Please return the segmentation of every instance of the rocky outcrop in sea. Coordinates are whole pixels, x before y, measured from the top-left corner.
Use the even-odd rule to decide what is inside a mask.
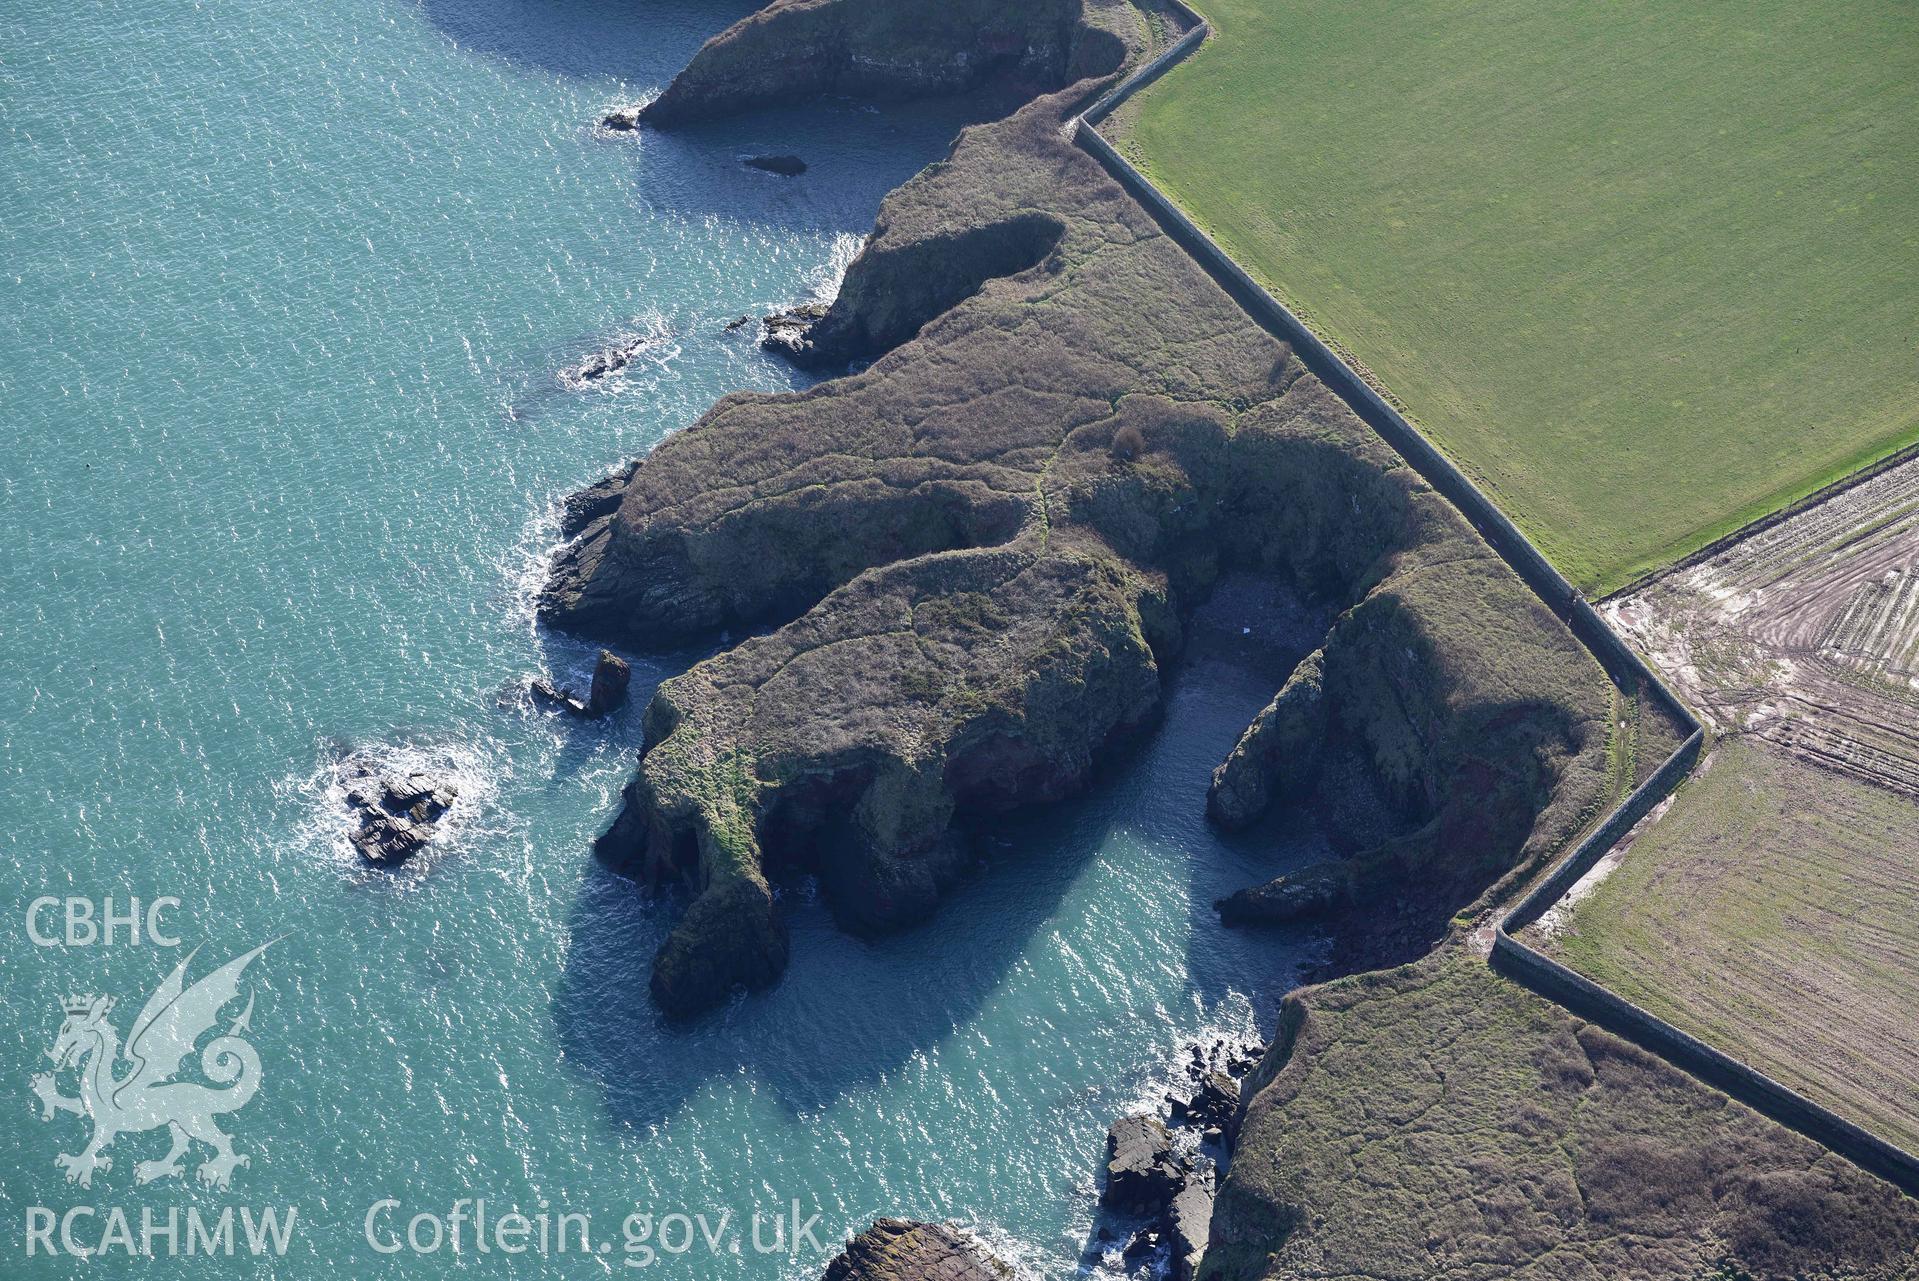
[[[637,130],[642,119],[643,105],[635,105],[616,108],[606,113],[600,120],[601,127],[615,132],[629,132]]]
[[[1082,1262],[1126,1269],[1157,1268],[1176,1281],[1191,1281],[1208,1246],[1210,1221],[1222,1166],[1228,1160],[1239,1117],[1242,1079],[1255,1067],[1264,1047],[1217,1035],[1186,1047],[1175,1067],[1179,1084],[1165,1095],[1165,1112],[1134,1113],[1116,1120],[1107,1132],[1105,1169],[1100,1198],[1103,1216]]]
[[[968,1235],[950,1226],[883,1217],[848,1242],[843,1252],[828,1265],[822,1281],[1010,1281],[1014,1273]]]
[[[658,333],[648,333],[619,339],[608,345],[587,355],[577,364],[559,372],[558,379],[563,386],[576,389],[592,384],[620,371],[643,353],[660,345],[666,339]]]
[[[529,683],[529,693],[536,703],[584,719],[599,719],[609,714],[625,703],[631,677],[631,667],[627,662],[610,651],[601,649],[591,679],[588,695],[582,699],[566,686],[557,686],[542,676]]]
[[[390,774],[366,762],[348,761],[341,769],[346,805],[354,820],[348,831],[348,841],[366,863],[395,867],[411,858],[437,834],[440,822],[456,802],[458,792],[451,784],[424,773]]]

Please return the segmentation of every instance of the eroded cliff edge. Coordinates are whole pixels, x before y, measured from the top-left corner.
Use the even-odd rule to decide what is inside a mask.
[[[1072,89],[962,135],[951,155],[890,196],[841,296],[849,318],[880,297],[919,334],[861,373],[795,396],[732,395],[629,471],[579,498],[541,612],[552,624],[645,647],[769,628],[662,686],[646,716],[648,750],[600,853],[650,879],[684,883],[694,901],[657,959],[652,990],[666,1009],[687,1014],[778,976],[786,948],[767,873],[792,866],[817,872],[840,919],[856,930],[892,929],[929,913],[960,861],[949,831],[956,810],[989,811],[1060,798],[1089,784],[1101,749],[1158,714],[1162,668],[1179,653],[1183,616],[1227,566],[1277,573],[1341,611],[1323,649],[1328,721],[1373,785],[1407,821],[1371,891],[1393,881],[1429,907],[1426,937],[1492,876],[1558,843],[1602,795],[1613,691],[1598,666],[1451,509],[1273,339],[1255,327],[1060,128]],[[1016,271],[977,281],[955,305],[949,281],[901,267],[966,237],[998,235],[1021,245]],[[1330,881],[1321,910],[1353,907],[1355,887]]]
[[[1329,912],[1363,948],[1430,959],[1297,993],[1246,1098],[1204,1268],[1219,1278],[1908,1275],[1916,1217],[1887,1187],[1489,973],[1449,922],[1460,905],[1499,896],[1663,753],[1671,727],[1634,725],[1635,707],[1456,516],[1291,357],[1249,323],[1059,131],[1084,85],[963,136],[952,155],[891,197],[834,310],[842,330],[882,358],[867,371],[797,396],[734,396],[635,466],[576,496],[543,614],[555,623],[649,647],[745,629],[761,632],[664,686],[648,714],[648,750],[601,852],[645,875],[686,885],[692,905],[655,962],[654,993],[682,1013],[778,976],[786,950],[767,876],[787,865],[816,869],[849,926],[882,929],[929,912],[955,863],[951,815],[1064,795],[1094,778],[1100,747],[1151,720],[1189,608],[1226,566],[1277,572],[1339,609],[1317,661],[1228,773],[1258,783],[1260,803],[1326,804],[1329,775],[1353,773],[1395,813],[1395,831],[1326,871],[1261,888],[1281,913]],[[1317,741],[1311,771],[1276,772],[1263,743]]]

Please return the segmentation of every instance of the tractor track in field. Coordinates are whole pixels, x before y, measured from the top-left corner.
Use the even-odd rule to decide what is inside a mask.
[[[1602,607],[1610,623],[1644,650],[1690,704],[1720,732],[1748,732],[1817,763],[1919,799],[1919,458],[1899,465],[1729,546],[1704,561],[1673,571]]]

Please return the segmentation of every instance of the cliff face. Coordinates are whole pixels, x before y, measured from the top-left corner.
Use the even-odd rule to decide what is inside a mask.
[[[666,1009],[687,1014],[778,976],[785,949],[767,877],[788,868],[816,872],[840,920],[854,930],[892,929],[929,913],[960,861],[949,830],[953,814],[1059,799],[1092,781],[1101,749],[1159,714],[1161,666],[1179,651],[1183,616],[1227,566],[1277,573],[1347,611],[1324,643],[1324,715],[1333,734],[1427,836],[1361,865],[1450,911],[1454,867],[1499,870],[1519,856],[1557,781],[1583,809],[1601,772],[1611,689],[1597,667],[1458,517],[1290,355],[1246,318],[1058,128],[1069,94],[964,133],[951,156],[893,194],[849,282],[845,324],[881,344],[919,331],[864,372],[797,395],[729,397],[629,472],[581,496],[541,612],[557,625],[647,645],[770,626],[661,687],[647,716],[648,748],[601,855],[652,880],[684,884],[694,903],[656,960],[653,991]],[[942,312],[952,287],[937,271],[913,271],[957,242],[994,240],[979,256],[1012,268]],[[1526,785],[1471,794],[1499,820],[1478,830],[1446,821],[1445,797],[1485,756]],[[1522,750],[1481,732],[1506,716]],[[1350,879],[1321,908],[1356,902]]]
[[[647,752],[599,849],[606,858],[687,888],[692,903],[654,962],[653,993],[668,1011],[689,1014],[780,974],[786,946],[768,877],[809,868],[850,928],[883,929],[926,914],[959,863],[948,825],[955,811],[1057,798],[1092,781],[1100,748],[1158,714],[1161,666],[1179,652],[1185,613],[1227,566],[1278,573],[1340,609],[1309,672],[1248,741],[1322,742],[1313,782],[1257,772],[1268,794],[1315,804],[1328,776],[1349,768],[1401,822],[1393,839],[1357,842],[1353,859],[1263,887],[1254,896],[1395,930],[1395,944],[1424,952],[1489,881],[1554,851],[1626,778],[1608,757],[1624,695],[1460,518],[1291,356],[1252,324],[1060,130],[1070,92],[963,135],[950,156],[892,195],[842,297],[833,326],[879,359],[866,371],[793,396],[732,396],[644,460],[567,504],[567,546],[540,605],[550,623],[646,645],[763,629],[661,687],[646,716]],[[1203,1270],[1221,1281],[1282,1276],[1897,1275],[1919,1237],[1919,1219],[1888,1189],[1505,982],[1452,943],[1426,962],[1314,989],[1289,1001],[1272,1049],[1247,1087]],[[996,1274],[937,1228],[885,1221],[855,1240],[827,1274],[834,1279]]]
[[[924,324],[977,291],[986,281],[1022,272],[1048,261],[1066,229],[1057,219],[1043,213],[1023,212],[994,223],[941,230],[931,235],[907,237],[896,234],[882,218],[861,254],[849,268],[838,294],[824,315],[807,327],[804,337],[784,345],[783,354],[803,368],[823,371],[844,369],[851,362],[882,354],[914,336]]]
[[[996,80],[1012,80],[1037,93],[1115,69],[1125,50],[1113,35],[1081,24],[1081,0],[778,0],[711,39],[639,118],[658,127],[688,123],[732,112],[821,95],[879,98],[917,97],[966,92]]]

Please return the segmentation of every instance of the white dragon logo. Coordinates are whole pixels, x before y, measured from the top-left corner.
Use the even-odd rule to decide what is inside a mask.
[[[191,1081],[175,1081],[198,1040],[215,1025],[221,1010],[238,997],[241,974],[271,943],[243,954],[186,988],[184,974],[199,949],[188,955],[152,993],[133,1024],[124,1053],[129,1068],[116,1074],[122,1055],[120,1038],[106,1017],[114,1005],[112,997],[74,996],[64,1001],[65,1020],[48,1054],[56,1064],[55,1073],[36,1074],[31,1084],[42,1105],[42,1120],[51,1120],[57,1111],[92,1117],[93,1137],[79,1154],[55,1157],[68,1181],[90,1188],[94,1172],[111,1170],[112,1158],[101,1155],[118,1136],[167,1126],[172,1148],[162,1160],[137,1162],[134,1175],[139,1184],[181,1174],[181,1160],[194,1139],[212,1148],[215,1154],[197,1168],[201,1184],[228,1188],[234,1168],[249,1165],[249,1158],[234,1151],[231,1138],[216,1125],[215,1117],[241,1109],[258,1092],[261,1062],[253,1046],[238,1034],[249,1029],[253,997],[225,1033],[209,1041],[200,1055],[201,1071],[219,1088]],[[71,1068],[79,1071],[78,1098],[58,1094],[54,1074]]]

